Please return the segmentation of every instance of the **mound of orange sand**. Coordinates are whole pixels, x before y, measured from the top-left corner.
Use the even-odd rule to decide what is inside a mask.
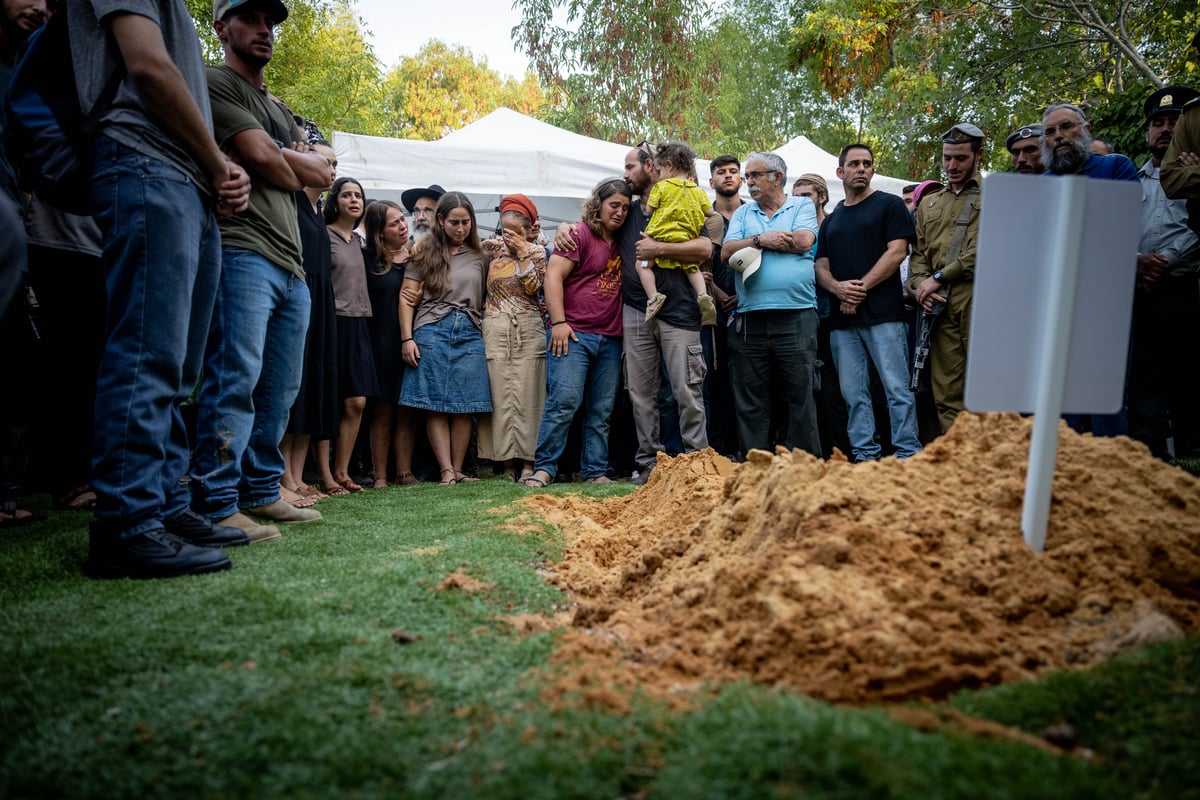
[[[1096,661],[1141,644],[1196,632],[1200,619],[1200,481],[1151,457],[1144,447],[1128,439],[1098,439],[1061,429],[1046,553],[1036,555],[1023,543],[1020,521],[1031,420],[1014,415],[961,415],[953,429],[914,458],[853,465],[842,459],[825,462],[798,451],[752,452],[746,463],[736,465],[710,451],[659,460],[648,484],[629,496],[594,502],[577,496],[538,495],[524,502],[563,529],[568,546],[553,578],[575,601],[572,622],[556,656],[564,689],[623,684],[661,692],[739,678],[784,685],[822,699],[852,703],[940,697],[958,689],[1010,682]]]

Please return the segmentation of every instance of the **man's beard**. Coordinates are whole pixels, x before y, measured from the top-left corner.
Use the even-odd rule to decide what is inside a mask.
[[[727,198],[735,197],[739,195],[740,187],[729,188],[717,187],[714,190],[717,195]]]
[[[1070,145],[1069,149],[1062,151],[1056,151],[1052,145],[1043,141],[1043,162],[1049,170],[1057,174],[1074,174],[1079,172],[1090,154],[1090,137],[1082,136],[1066,143]]]
[[[427,227],[421,227],[414,224],[411,234],[411,238],[414,243],[426,237],[430,233],[430,229]]]

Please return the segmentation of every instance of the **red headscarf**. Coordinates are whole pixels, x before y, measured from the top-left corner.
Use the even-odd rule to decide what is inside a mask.
[[[531,224],[537,221],[538,217],[538,213],[535,205],[527,196],[518,193],[505,196],[499,201],[499,211],[502,214],[508,211],[516,211],[521,213],[528,219]]]

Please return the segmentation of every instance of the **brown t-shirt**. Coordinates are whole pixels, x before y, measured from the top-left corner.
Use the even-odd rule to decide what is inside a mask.
[[[441,295],[433,296],[426,286],[421,300],[416,309],[413,331],[427,324],[438,322],[456,309],[467,313],[477,327],[481,324],[481,317],[485,293],[485,285],[488,262],[482,251],[468,249],[451,256],[448,282]],[[424,275],[419,263],[409,263],[404,278],[424,282]]]
[[[362,251],[362,242],[357,235],[352,235],[348,242],[336,230],[327,226],[331,250],[331,283],[335,298],[336,315],[344,317],[372,317],[372,312]]]

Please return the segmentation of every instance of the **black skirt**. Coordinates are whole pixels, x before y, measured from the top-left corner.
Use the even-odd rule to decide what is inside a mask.
[[[338,355],[335,315],[335,302],[331,282],[331,257],[328,234],[322,216],[314,211],[306,194],[298,192],[296,197],[303,254],[303,263],[311,298],[310,322],[306,338],[300,389],[292,408],[286,432],[295,435],[309,435],[315,440],[327,440],[336,437],[341,411],[338,393],[337,361]]]

